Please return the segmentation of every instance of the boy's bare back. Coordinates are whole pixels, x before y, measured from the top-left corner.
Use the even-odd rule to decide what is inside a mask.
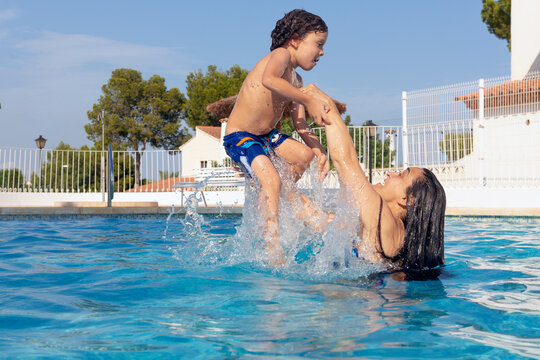
[[[269,53],[257,63],[247,76],[240,90],[235,106],[228,120],[227,134],[237,131],[248,131],[256,135],[262,135],[270,132],[281,118],[286,105],[290,104],[290,100],[270,90],[262,84],[262,80],[264,71],[272,53]],[[292,66],[287,66],[282,78],[288,82],[294,84],[298,84],[297,75]]]

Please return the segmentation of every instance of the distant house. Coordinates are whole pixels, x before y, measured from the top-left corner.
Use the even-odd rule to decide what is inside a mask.
[[[226,156],[222,145],[221,134],[221,127],[207,126],[196,126],[196,132],[194,137],[180,147],[179,149],[182,153],[182,159],[181,172],[182,176],[196,175],[199,169],[221,165]]]
[[[540,0],[514,0],[511,7],[512,61],[512,76],[505,76],[402,93],[403,135],[400,139],[403,143],[401,148],[405,166],[420,166],[432,169],[447,192],[447,207],[538,209],[540,196],[540,43],[540,23],[537,18],[540,11]]]
[[[540,144],[538,140],[540,133],[540,43],[538,39],[540,35],[540,23],[538,19],[540,4],[539,0],[521,0],[512,2],[511,25],[512,42],[511,63],[511,80],[502,82],[488,81],[478,91],[455,97],[455,101],[464,103],[467,109],[473,110],[471,155],[461,160],[470,173],[477,174],[488,181],[496,179],[514,179],[514,185],[538,184],[540,176]]]

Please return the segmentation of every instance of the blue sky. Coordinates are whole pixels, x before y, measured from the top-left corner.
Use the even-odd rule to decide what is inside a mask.
[[[309,72],[300,71],[305,83],[314,82],[333,97],[347,104],[353,123],[360,124],[368,118],[379,124],[400,124],[402,92],[510,74],[510,55],[505,42],[490,35],[480,17],[482,0],[458,0],[316,1],[167,1],[100,1],[20,1],[0,1],[0,122],[0,146],[35,147],[34,139],[41,134],[48,139],[47,148],[55,147],[61,140],[77,147],[90,143],[83,128],[88,121],[86,113],[101,95],[101,87],[109,78],[113,69],[124,67],[138,69],[146,79],[155,73],[165,78],[168,87],[177,87],[184,93],[186,74],[214,64],[225,70],[236,64],[249,70],[267,53],[270,45],[270,33],[276,22],[286,12],[295,8],[302,8],[322,16],[330,29],[324,56],[315,69]]]

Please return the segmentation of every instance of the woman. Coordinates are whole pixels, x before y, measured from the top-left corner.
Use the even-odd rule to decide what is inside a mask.
[[[359,210],[359,219],[362,225],[362,238],[364,243],[372,246],[381,258],[389,262],[394,267],[419,270],[444,265],[444,217],[446,201],[444,189],[431,171],[427,169],[412,167],[398,173],[389,173],[384,184],[371,185],[365,175],[357,159],[357,154],[348,130],[331,99],[314,85],[308,85],[302,89],[305,93],[325,100],[331,108],[325,127],[329,153],[339,177],[341,185],[345,190]]]

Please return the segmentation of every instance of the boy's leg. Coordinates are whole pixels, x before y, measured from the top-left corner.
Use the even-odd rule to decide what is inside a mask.
[[[265,220],[264,239],[266,243],[265,248],[266,253],[272,258],[271,261],[276,265],[282,265],[284,261],[282,249],[279,238],[278,227],[278,220],[279,198],[281,186],[280,176],[268,157],[264,155],[259,155],[254,158],[251,164],[251,167],[261,186],[261,192],[259,201],[259,205],[262,211]]]
[[[290,164],[293,174],[295,182],[298,181],[313,159],[314,155],[313,151],[306,145],[295,140],[291,138],[286,138],[279,146],[274,149],[277,155],[282,158]]]
[[[282,265],[285,261],[283,255],[278,232],[278,218],[279,198],[281,185],[281,181],[277,171],[266,154],[265,145],[266,139],[250,133],[241,131],[232,133],[225,136],[223,140],[227,154],[236,162],[240,164],[247,176],[256,177],[261,185],[261,189],[259,201],[259,205],[265,221],[264,231],[265,250],[270,258],[270,262],[276,265]]]
[[[277,155],[287,161],[290,165],[293,172],[295,182],[298,181],[313,159],[314,155],[312,150],[306,145],[288,137],[284,142],[274,149]],[[307,225],[312,227],[317,231],[324,231],[327,223],[333,219],[334,215],[318,209],[313,201],[305,195],[300,192],[296,187],[292,187],[286,194],[289,200],[293,202],[299,198],[301,202],[300,208],[296,209],[296,214],[297,218],[304,220]]]

